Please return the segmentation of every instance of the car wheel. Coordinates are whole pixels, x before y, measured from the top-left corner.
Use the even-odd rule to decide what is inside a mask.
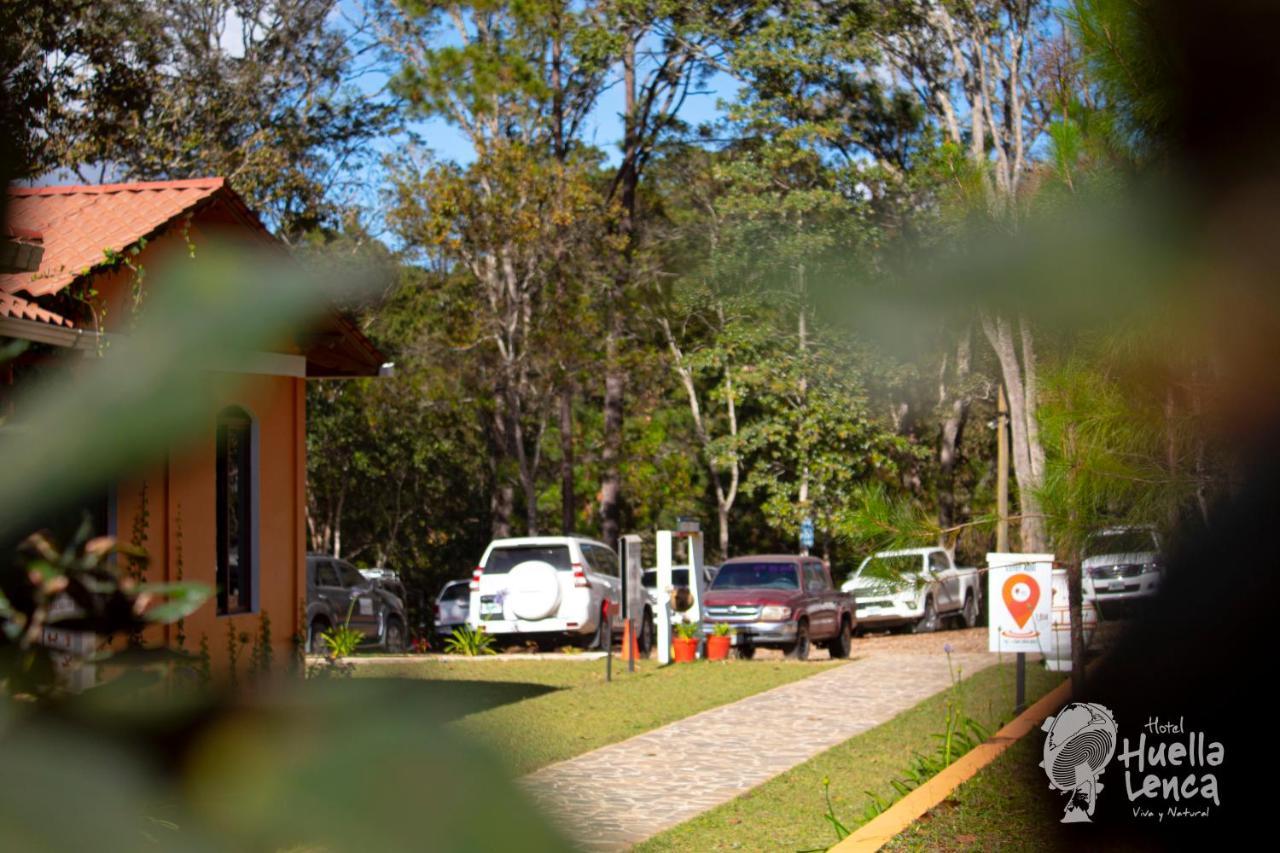
[[[323,655],[327,653],[327,648],[321,635],[329,628],[328,624],[319,619],[311,624],[309,631],[309,650],[311,654],[318,655]]]
[[[397,619],[393,618],[387,622],[385,637],[385,646],[387,651],[393,653],[400,653],[404,651],[405,647],[405,637],[403,624]]]
[[[963,620],[965,628],[972,628],[976,627],[978,620],[978,607],[972,592],[966,596],[963,611]]]
[[[641,656],[648,656],[653,647],[653,640],[655,633],[655,629],[653,613],[649,608],[645,608],[640,627],[637,643],[639,652]]]
[[[786,651],[786,657],[800,661],[804,661],[808,659],[810,650],[810,642],[807,622],[801,621],[797,629],[797,636],[796,640]]]
[[[756,649],[754,645],[748,644],[744,644],[736,647],[736,653],[738,658],[744,660],[750,660],[754,657]]]
[[[842,618],[840,631],[836,638],[829,643],[828,648],[831,658],[836,659],[843,659],[848,657],[851,651],[852,631],[848,618]]]
[[[931,596],[926,599],[924,613],[920,620],[915,623],[913,632],[918,634],[923,633],[932,633],[938,629],[938,616],[934,602]]]
[[[608,619],[606,610],[602,607],[600,612],[597,629],[588,647],[593,650],[607,650],[612,641],[611,632],[611,627]]]

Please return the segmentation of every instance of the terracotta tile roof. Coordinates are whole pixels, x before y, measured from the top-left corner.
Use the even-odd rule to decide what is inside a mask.
[[[74,323],[34,301],[57,293],[94,268],[106,262],[105,251],[122,252],[217,196],[240,222],[275,242],[259,218],[221,178],[84,186],[59,186],[35,188],[8,188],[8,218],[3,231],[10,239],[23,239],[45,250],[36,272],[0,272],[0,316],[27,319],[74,328]],[[308,361],[308,376],[376,376],[385,357],[354,323],[330,308],[304,347]]]
[[[15,295],[0,292],[0,317],[9,317],[19,319],[35,320],[53,325],[73,327],[73,323],[66,318]]]
[[[15,232],[40,233],[45,252],[38,271],[0,274],[0,291],[11,294],[22,292],[36,298],[58,292],[93,267],[104,263],[106,250],[121,252],[227,187],[222,177],[188,180],[83,186],[59,186],[35,188],[9,188],[8,228]]]

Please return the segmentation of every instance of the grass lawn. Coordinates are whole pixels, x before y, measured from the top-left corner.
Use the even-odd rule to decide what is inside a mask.
[[[1033,733],[1015,744],[945,800],[889,843],[884,850],[1044,850],[1053,851],[1071,849],[1059,842],[1056,833],[1064,798],[1049,791],[1039,762],[1042,739]]]
[[[903,774],[912,752],[934,750],[934,734],[943,731],[949,691],[943,691],[889,721],[827,751],[735,799],[652,838],[635,848],[644,851],[677,850],[804,850],[825,848],[835,843],[836,836],[824,817],[826,811],[822,780],[829,777],[831,798],[837,816],[850,830],[861,823],[869,801],[868,790],[889,798],[892,794],[890,780]],[[1010,664],[985,669],[963,681],[963,710],[993,731],[1012,717],[1014,666]],[[1061,682],[1062,676],[1030,664],[1027,675],[1028,700],[1033,700]]]
[[[621,740],[687,716],[785,684],[842,664],[763,661],[700,662],[661,668],[654,661],[641,661],[634,674],[625,672],[625,665],[615,659],[613,683],[605,682],[603,661],[509,661],[489,659],[481,661],[432,661],[359,665],[355,673],[358,679],[413,681],[458,727],[478,737],[509,764],[512,774],[521,775],[537,768]]]

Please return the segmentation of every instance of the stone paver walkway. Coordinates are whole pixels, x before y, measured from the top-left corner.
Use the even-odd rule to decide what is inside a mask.
[[[940,651],[924,654],[878,652],[837,668],[695,715],[632,738],[538,770],[520,780],[566,831],[586,850],[621,850],[728,800],[823,751],[890,718],[951,685],[947,656]],[[993,654],[953,654],[951,663],[967,676],[996,662]]]

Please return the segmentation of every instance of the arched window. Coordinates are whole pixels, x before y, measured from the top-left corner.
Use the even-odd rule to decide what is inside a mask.
[[[257,463],[252,419],[244,410],[233,407],[222,411],[217,418],[216,463],[216,521],[217,531],[216,562],[217,610],[219,615],[247,612],[254,610],[256,538],[256,499]]]

